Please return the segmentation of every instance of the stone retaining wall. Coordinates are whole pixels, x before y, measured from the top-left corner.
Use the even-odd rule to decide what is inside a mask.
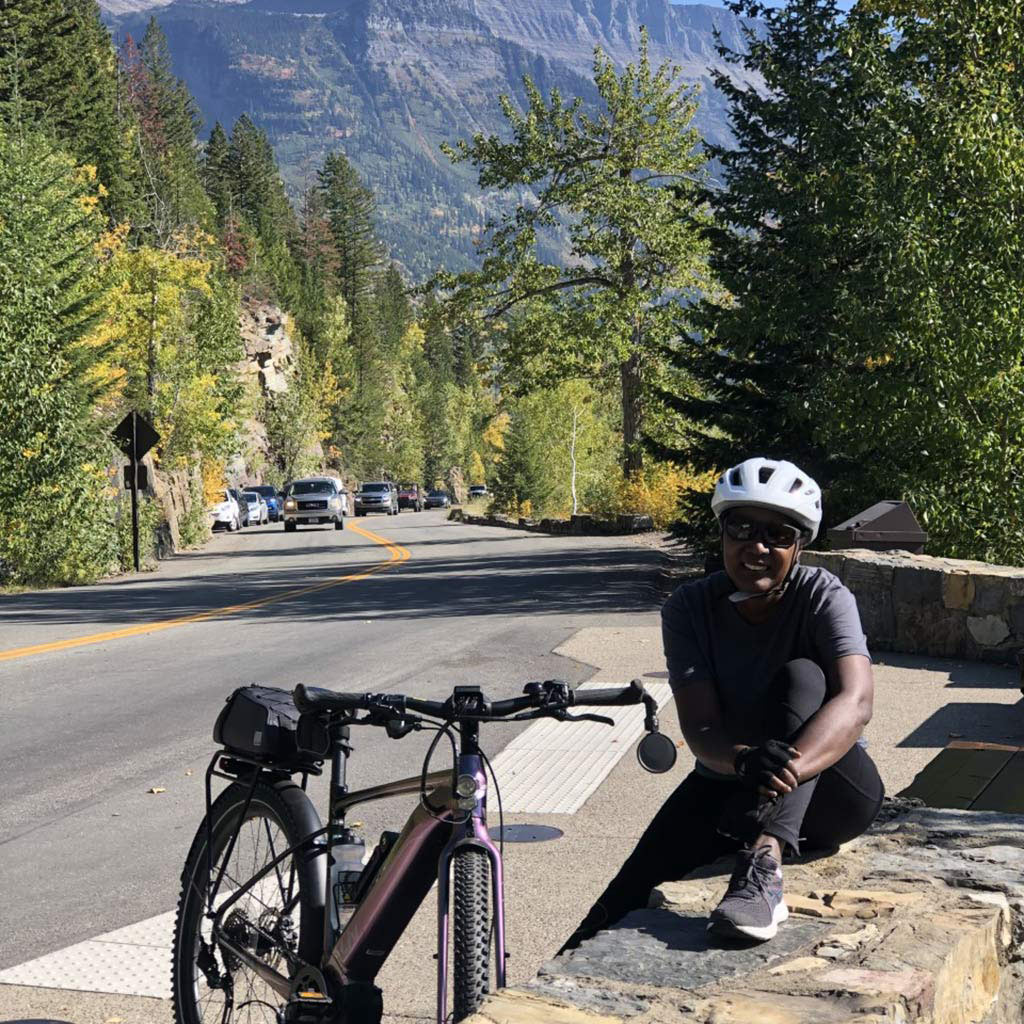
[[[647,532],[655,529],[651,516],[637,515],[619,515],[611,520],[602,520],[590,515],[574,515],[565,520],[549,518],[538,519],[509,517],[500,515],[472,515],[457,507],[450,510],[450,519],[473,525],[481,525],[520,529],[535,532],[564,535],[617,535]]]
[[[706,916],[724,892],[731,864],[720,862],[716,876],[665,884],[656,890],[649,909],[636,911],[569,954],[548,962],[525,988],[495,993],[466,1024],[849,1024],[916,1022],[920,1024],[1019,1024],[1024,1017],[1024,818],[980,812],[909,808],[906,801],[890,801],[870,832],[831,857],[786,867],[786,898],[792,915],[772,942],[754,946],[727,946],[710,943],[705,930]]]
[[[880,552],[853,549],[826,552],[808,551],[802,554],[802,563],[821,566],[836,574],[855,595],[869,643],[874,648],[934,656],[1014,663],[1024,650],[1024,569],[899,552]]]

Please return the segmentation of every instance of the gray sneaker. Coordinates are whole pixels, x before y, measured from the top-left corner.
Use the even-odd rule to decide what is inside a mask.
[[[746,850],[739,853],[725,896],[709,917],[707,930],[719,937],[767,941],[776,935],[779,924],[787,919],[789,914],[783,895],[783,883],[780,865],[764,846],[755,850]]]

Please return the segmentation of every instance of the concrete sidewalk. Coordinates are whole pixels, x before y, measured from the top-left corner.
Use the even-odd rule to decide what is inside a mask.
[[[524,985],[561,944],[627,854],[656,809],[692,765],[692,756],[683,748],[675,770],[664,777],[643,773],[629,748],[599,790],[574,814],[515,814],[506,820],[550,824],[564,831],[558,842],[506,845],[507,898],[510,985]],[[1011,669],[985,664],[943,662],[887,655],[877,663],[875,713],[866,736],[890,794],[902,789],[951,738],[963,738],[1024,745],[1024,707]],[[0,1023],[30,1019],[87,1024],[169,1024],[170,1004],[163,1000],[0,985]],[[657,615],[652,613],[649,627],[585,627],[556,650],[563,658],[594,667],[593,679],[620,684],[633,677],[663,684],[665,677]],[[380,976],[389,1024],[432,1021],[435,908],[428,899]],[[673,709],[666,707],[661,718],[666,732],[680,739]]]

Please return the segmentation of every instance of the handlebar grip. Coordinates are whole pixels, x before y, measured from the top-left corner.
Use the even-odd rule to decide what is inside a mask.
[[[403,710],[407,710],[422,714],[438,717],[444,717],[446,706],[443,702],[434,701],[417,698],[405,697],[402,702],[403,706]]]
[[[576,706],[584,705],[599,706],[624,706],[642,703],[645,695],[645,690],[641,680],[632,680],[628,687],[620,688],[596,689],[584,689],[580,688],[572,691],[572,703]]]
[[[342,693],[323,688],[309,687],[299,683],[292,692],[293,703],[301,712],[356,710],[367,707],[369,694]]]

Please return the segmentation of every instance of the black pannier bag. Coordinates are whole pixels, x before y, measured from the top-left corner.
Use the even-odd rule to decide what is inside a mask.
[[[236,689],[229,697],[215,724],[213,738],[215,742],[230,750],[256,759],[285,763],[308,759],[299,754],[296,743],[296,731],[300,713],[293,702],[290,692],[277,688],[252,685]]]

